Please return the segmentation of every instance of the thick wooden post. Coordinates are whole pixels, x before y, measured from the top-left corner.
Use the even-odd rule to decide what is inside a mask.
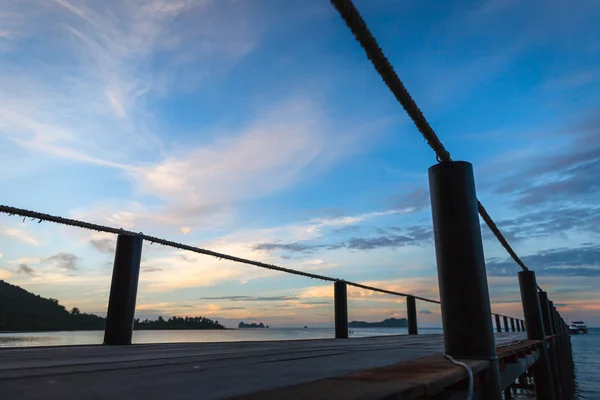
[[[553,377],[551,371],[548,354],[545,344],[546,337],[544,327],[534,271],[519,271],[518,275],[522,301],[525,319],[527,322],[527,338],[530,340],[541,340],[545,345],[539,348],[540,358],[534,365],[532,369],[536,391],[536,396],[538,400],[550,400],[555,398],[555,393],[553,385]]]
[[[131,345],[137,292],[143,241],[141,237],[129,235],[118,235],[113,270],[107,315],[104,339],[104,344],[109,345]]]
[[[572,396],[571,381],[569,374],[569,361],[570,357],[568,353],[566,342],[566,337],[569,332],[565,330],[564,323],[560,314],[554,306],[552,301],[549,301],[550,310],[553,317],[556,330],[556,338],[559,369],[562,380],[561,380],[563,392],[568,399]]]
[[[503,316],[503,319],[505,332],[509,332],[508,318],[507,316]]]
[[[416,300],[414,296],[408,296],[406,299],[407,310],[408,328],[408,335],[414,335],[418,334],[417,316],[416,307]]]
[[[500,315],[496,314],[495,315],[495,319],[496,331],[498,332],[502,332],[502,329],[500,321]]]
[[[443,162],[429,168],[429,181],[442,317],[445,353],[455,358],[472,359],[485,359],[490,361],[490,368],[487,370],[482,391],[483,398],[492,400],[501,399],[500,379],[496,351],[480,226],[476,193],[472,165],[467,162]]]
[[[542,315],[544,327],[545,331],[548,336],[554,335],[554,330],[551,322],[549,306],[547,292],[541,291],[538,294]]]
[[[347,297],[347,286],[345,281],[334,281],[334,289],[335,333],[335,339],[344,339],[348,338],[348,320]]]
[[[561,385],[563,393],[563,397],[567,397],[568,390],[567,383],[565,377],[564,362],[565,364],[564,356],[564,352],[562,344],[562,340],[558,324],[558,321],[555,308],[552,301],[548,301],[549,308],[550,314],[550,320],[553,328],[554,334],[554,344],[556,352],[557,357],[557,361],[559,376],[561,381]]]
[[[511,328],[511,332],[516,332],[515,321],[515,319],[514,318],[510,318]]]

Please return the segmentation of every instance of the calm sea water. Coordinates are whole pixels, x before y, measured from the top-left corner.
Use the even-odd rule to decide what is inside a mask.
[[[600,355],[600,328],[590,328],[588,335],[573,335],[571,339],[575,369],[577,392],[577,399],[584,400],[596,400],[600,399],[600,362],[598,358]]]
[[[270,328],[268,329],[238,329],[218,331],[214,330],[186,331],[135,331],[133,339],[133,343],[207,342],[252,341],[309,339],[331,338],[334,336],[334,330],[330,328]],[[577,387],[577,400],[600,400],[600,363],[598,357],[600,353],[600,328],[591,328],[588,335],[576,335],[571,338],[576,371]],[[99,331],[89,332],[74,332],[18,333],[10,333],[0,334],[0,347],[25,347],[99,344],[103,341],[103,332]],[[384,335],[407,334],[407,328],[353,328],[350,337],[362,337]],[[421,328],[419,334],[442,333],[440,328]]]

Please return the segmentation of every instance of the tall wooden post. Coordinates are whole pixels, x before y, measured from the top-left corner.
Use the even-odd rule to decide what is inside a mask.
[[[348,320],[347,297],[347,286],[345,281],[334,281],[334,307],[335,317],[334,315],[335,323],[335,338],[340,339],[344,339],[348,338]]]
[[[547,293],[541,290],[538,294],[545,332],[547,336],[553,336],[550,347],[548,351],[550,364],[552,372],[554,388],[557,399],[563,399],[563,392],[562,381],[558,361],[558,352],[556,340],[556,333],[552,324]]]
[[[407,296],[406,299],[407,310],[408,328],[408,335],[414,335],[418,334],[417,316],[416,307],[416,300],[414,296]]]
[[[530,340],[540,340],[545,344],[540,349],[540,359],[535,364],[532,369],[533,373],[537,399],[542,400],[546,399],[550,400],[555,398],[555,394],[553,384],[553,377],[551,371],[547,350],[545,345],[546,337],[537,289],[537,285],[534,271],[519,271],[518,275],[522,301],[525,319],[527,322],[527,338]]]
[[[483,398],[494,400],[501,399],[500,379],[496,351],[480,226],[476,193],[472,165],[467,162],[443,162],[429,168],[429,181],[442,317],[445,353],[455,358],[472,359],[488,359],[490,363],[482,393]]]
[[[557,347],[558,361],[563,391],[567,398],[572,394],[570,388],[570,380],[568,376],[568,361],[569,357],[566,349],[565,332],[562,319],[558,311],[554,306],[552,301],[549,301],[550,310],[556,331],[556,336],[555,336]]]
[[[118,235],[113,270],[107,315],[104,339],[104,344],[109,345],[131,345],[137,292],[143,241],[141,237],[129,235]]]

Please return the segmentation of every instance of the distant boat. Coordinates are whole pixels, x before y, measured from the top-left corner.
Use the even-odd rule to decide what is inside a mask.
[[[304,326],[304,328],[307,328],[307,326]]]
[[[571,335],[575,335],[579,334],[579,329],[576,327],[572,325],[570,325],[569,328],[569,332]]]
[[[586,325],[583,321],[573,321],[569,327],[569,330],[571,334],[586,334],[588,333],[588,329]]]

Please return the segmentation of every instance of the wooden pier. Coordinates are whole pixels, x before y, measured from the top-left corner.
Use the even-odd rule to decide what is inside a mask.
[[[0,399],[217,399],[235,397],[254,399],[417,399],[429,396],[466,393],[467,369],[453,363],[442,355],[444,344],[442,334],[373,337],[369,338],[255,342],[134,345],[128,346],[74,346],[0,349]],[[508,386],[538,359],[540,342],[525,340],[524,333],[496,333],[502,380]],[[476,380],[475,390],[478,390],[477,375],[489,367],[490,361],[468,361]]]
[[[103,346],[89,346],[0,349],[0,399],[216,399],[228,398],[253,399],[346,399],[350,400],[429,399],[510,399],[514,390],[530,389],[538,400],[571,400],[574,392],[573,363],[567,326],[545,292],[538,286],[534,272],[525,267],[518,275],[525,321],[491,312],[472,165],[466,162],[443,162],[429,168],[430,189],[440,297],[439,301],[328,277],[237,258],[130,232],[118,232]],[[335,339],[295,341],[131,345],[143,239],[263,267],[334,282]],[[348,339],[348,316],[347,285],[406,298],[409,335]],[[416,300],[440,304],[444,335],[418,335]],[[111,231],[115,229],[67,220],[71,224]],[[10,209],[13,214],[32,216],[30,211]],[[64,222],[58,217],[35,214],[40,218]]]
[[[518,273],[524,320],[492,313],[488,291],[472,166],[465,162],[444,162],[431,167],[429,172],[440,301],[250,261],[224,256],[259,266],[333,282],[335,338],[318,340],[221,343],[131,345],[143,238],[141,234],[119,231],[105,328],[104,345],[0,349],[0,399],[6,399],[216,399],[229,398],[252,399],[346,399],[350,400],[429,399],[510,399],[514,390],[530,389],[538,400],[572,399],[574,391],[573,363],[567,326],[547,295],[537,284],[534,272],[526,268]],[[347,285],[407,298],[408,335],[348,339],[348,316]],[[416,300],[440,304],[444,335],[418,335]],[[190,250],[214,255],[209,251],[185,246]]]
[[[312,399],[384,400],[439,399],[510,399],[515,390],[530,389],[538,400],[568,400],[574,396],[573,363],[568,329],[563,319],[536,280],[535,273],[519,258],[477,197],[472,164],[453,160],[400,80],[351,0],[331,0],[385,83],[435,152],[438,163],[428,170],[440,301],[309,272],[296,270],[187,245],[148,235],[8,206],[0,206],[0,212],[118,235],[103,346],[90,346],[0,349],[0,399],[219,399],[226,398],[279,400]],[[335,339],[296,341],[131,345],[142,245],[144,241],[276,271],[332,282],[334,286]],[[409,335],[348,339],[347,285],[406,298]],[[518,274],[524,320],[492,313],[488,287],[479,216],[521,269]],[[440,304],[444,335],[418,335],[416,301]]]

